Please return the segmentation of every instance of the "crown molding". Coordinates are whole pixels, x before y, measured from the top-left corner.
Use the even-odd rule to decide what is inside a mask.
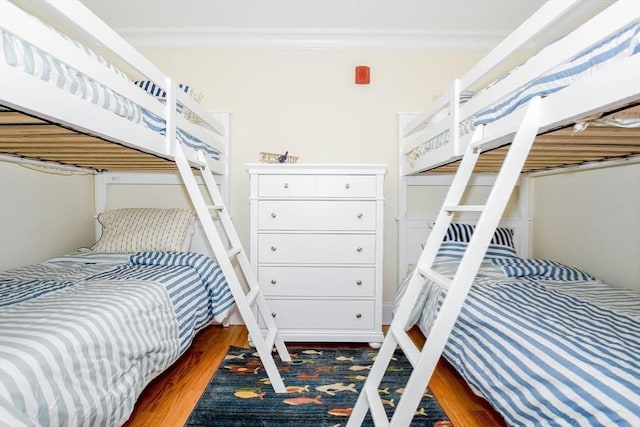
[[[362,29],[250,28],[180,27],[166,28],[143,27],[122,27],[114,29],[130,43],[138,48],[253,48],[276,49],[394,49],[417,50],[448,50],[453,49],[476,50],[487,50],[492,48],[505,37],[507,33],[491,31],[466,31],[444,30],[436,31],[418,30]]]

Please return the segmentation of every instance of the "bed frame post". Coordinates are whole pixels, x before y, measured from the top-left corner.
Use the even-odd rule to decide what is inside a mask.
[[[101,236],[102,232],[102,225],[98,222],[97,218],[98,214],[106,210],[107,200],[107,191],[106,184],[107,182],[104,173],[98,173],[94,178],[94,195],[95,225],[95,238],[96,242]]]
[[[398,168],[399,173],[398,188],[398,212],[397,216],[398,226],[398,243],[407,242],[407,214],[408,192],[408,179],[404,171],[404,166],[403,143],[399,143]],[[398,141],[404,141],[404,137],[402,131],[405,127],[415,115],[403,114],[398,114]],[[399,260],[406,260],[407,256],[406,251],[406,245],[400,244],[398,250]],[[400,284],[404,273],[400,269],[404,263],[399,263],[397,275],[398,277],[398,285]]]

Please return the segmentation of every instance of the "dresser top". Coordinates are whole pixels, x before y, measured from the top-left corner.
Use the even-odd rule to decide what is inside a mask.
[[[285,173],[308,174],[334,174],[338,173],[367,174],[383,174],[387,172],[388,164],[324,164],[302,163],[281,163],[274,164],[266,163],[251,163],[245,165],[249,173],[266,174],[280,174]]]

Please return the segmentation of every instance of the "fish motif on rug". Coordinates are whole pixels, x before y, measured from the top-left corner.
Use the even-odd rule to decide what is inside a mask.
[[[280,362],[278,355],[273,353],[286,387],[286,393],[275,393],[257,354],[245,348],[231,347],[194,409],[185,426],[191,427],[274,426],[282,427],[295,426],[320,426],[343,427],[350,415],[377,352],[367,347],[357,348],[289,348],[292,363]],[[379,388],[382,403],[389,417],[397,406],[411,371],[410,364],[401,352],[397,352]],[[413,419],[412,426],[444,427],[452,425],[429,390],[425,389],[423,397]],[[373,422],[368,414],[363,425],[372,426]]]

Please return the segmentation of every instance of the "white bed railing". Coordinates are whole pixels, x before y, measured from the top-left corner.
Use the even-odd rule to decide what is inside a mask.
[[[406,158],[416,148],[445,131],[449,130],[449,142],[431,150],[411,165],[404,161],[403,174],[415,173],[460,159],[469,142],[471,132],[459,137],[458,131],[460,124],[470,119],[477,113],[499,102],[529,82],[588,49],[603,39],[640,18],[640,8],[635,0],[619,0],[604,10],[596,10],[603,2],[573,1],[549,1],[461,78],[454,80],[449,90],[445,91],[433,104],[407,124],[402,130],[400,155]],[[549,113],[542,124],[541,132],[568,124],[577,119],[621,103],[640,97],[637,81],[634,86],[632,75],[638,72],[637,58],[631,57],[622,62],[629,62],[621,67],[617,64],[598,70],[578,81],[587,80],[583,85],[592,98],[586,105],[582,103],[584,97],[574,90],[563,96],[559,96],[565,89],[548,96],[544,103],[548,105],[561,101],[571,114],[562,113],[552,118]],[[545,33],[558,34],[558,27],[571,29],[593,12],[599,12],[570,32],[532,56],[522,65],[512,70],[508,75],[481,91],[464,104],[460,104],[460,95],[466,91],[472,91],[479,85],[496,80],[495,70],[503,70],[510,59],[529,51],[532,43],[549,37]],[[495,138],[495,147],[509,143],[520,121],[521,114],[514,114],[487,125],[482,143],[488,149],[487,142]],[[618,99],[606,93],[610,86],[622,86],[627,83],[628,94],[622,94]],[[610,80],[604,87],[597,87],[596,81]],[[553,111],[558,109],[544,105],[543,110]],[[616,76],[615,85],[611,84],[611,76]],[[618,72],[624,74],[618,78]]]
[[[167,131],[164,137],[144,127],[58,89],[55,85],[46,83],[7,64],[0,63],[0,102],[12,108],[118,143],[163,157],[172,158],[171,143],[175,137],[176,127],[180,128],[201,140],[205,144],[224,155],[226,128],[188,95],[180,90],[174,90],[178,85],[77,0],[41,0],[13,3],[7,0],[0,0],[0,27],[65,63],[76,70],[165,120]],[[48,25],[82,42],[129,73],[131,80],[124,79],[115,72],[103,66],[88,55],[78,55],[78,49],[62,36],[51,29]],[[132,80],[151,80],[167,92],[166,103],[162,103],[135,85]],[[178,102],[198,116],[197,124],[191,123],[175,111]],[[210,162],[217,173],[222,173],[223,166]],[[187,148],[186,153],[192,161],[196,159],[196,154]]]

